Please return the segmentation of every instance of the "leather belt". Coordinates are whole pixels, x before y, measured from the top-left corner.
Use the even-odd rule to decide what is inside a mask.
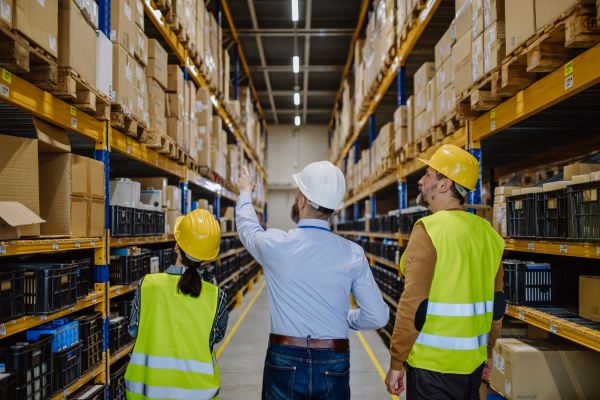
[[[270,334],[270,343],[273,344],[283,345],[302,348],[321,349],[331,349],[338,353],[347,353],[349,349],[349,339],[314,339],[300,338],[274,334]]]

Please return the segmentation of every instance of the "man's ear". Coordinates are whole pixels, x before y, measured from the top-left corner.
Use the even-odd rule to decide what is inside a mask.
[[[300,194],[298,200],[298,207],[300,210],[305,208],[307,204],[307,200],[305,196],[302,194]]]
[[[438,182],[438,192],[440,193],[444,193],[448,192],[451,188],[453,182],[452,180],[448,178],[445,178]]]

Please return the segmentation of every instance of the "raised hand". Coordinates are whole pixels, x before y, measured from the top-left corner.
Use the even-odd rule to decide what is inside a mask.
[[[239,194],[241,194],[245,192],[252,193],[255,187],[255,185],[252,180],[250,176],[249,172],[246,166],[243,166],[244,174],[236,181],[235,185],[237,190]]]

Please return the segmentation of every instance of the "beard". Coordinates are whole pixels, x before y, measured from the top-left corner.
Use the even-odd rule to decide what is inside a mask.
[[[297,195],[292,206],[290,217],[293,222],[297,224],[298,224],[300,219],[298,203],[297,200]]]
[[[420,206],[428,208],[430,207],[430,201],[434,199],[434,195],[432,194],[432,190],[431,190],[427,193],[423,193],[423,187],[421,186],[420,185],[418,189],[420,193],[417,198],[417,204]]]

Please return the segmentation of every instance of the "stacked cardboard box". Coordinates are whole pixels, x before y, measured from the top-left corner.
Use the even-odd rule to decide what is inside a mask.
[[[168,73],[168,81],[166,89],[166,106],[167,128],[167,134],[179,147],[183,149],[185,144],[184,122],[187,118],[186,103],[186,91],[189,91],[184,78],[183,72],[178,65],[168,65],[167,69]],[[189,100],[189,92],[188,97]]]
[[[435,49],[436,85],[436,89],[435,93],[436,97],[435,106],[436,111],[435,116],[435,121],[432,125],[437,125],[443,123],[446,118],[454,113],[454,59],[452,49],[455,39],[452,34],[454,24],[452,24],[438,43]]]
[[[363,55],[365,62],[365,74],[362,79],[365,79],[365,88],[370,88],[375,81],[390,51],[396,44],[396,1],[392,0],[379,0],[374,2],[373,6],[376,11],[372,13],[367,25],[367,35],[363,49]]]
[[[226,180],[227,178],[227,154],[228,150],[227,145],[227,134],[223,127],[221,116],[213,115],[213,121],[211,143],[211,170]]]
[[[494,201],[492,227],[503,237],[507,237],[507,217],[506,198],[512,196],[512,192],[521,188],[517,188],[519,187],[502,186],[500,187],[496,187],[494,193]]]
[[[403,146],[411,142],[408,132],[408,106],[401,106],[394,112],[394,127],[395,131],[394,138],[394,152],[398,152]]]
[[[353,108],[354,106],[352,123],[356,125],[358,118],[360,118],[361,114],[360,110],[366,93],[364,89],[364,72],[365,64],[363,58],[364,39],[359,39],[355,42],[354,49],[354,85]]]
[[[147,84],[149,108],[149,128],[158,132],[161,136],[165,136],[167,132],[166,109],[166,97],[165,90],[168,84],[168,78],[167,65],[168,55],[165,50],[156,39],[149,39],[149,55],[147,71]]]
[[[381,128],[378,135],[374,141],[372,147],[371,168],[371,172],[376,171],[386,158],[394,155],[395,147],[395,135],[394,122],[389,122]]]
[[[414,75],[414,106],[413,110],[414,116],[414,135],[413,140],[417,141],[423,137],[429,130],[432,126],[432,115],[435,119],[435,83],[436,71],[434,62],[425,62]]]
[[[210,91],[206,88],[199,88],[196,93],[195,100],[195,116],[197,127],[197,159],[196,161],[199,166],[205,169],[210,169],[211,165],[211,140],[213,125],[212,103],[210,99]]]

